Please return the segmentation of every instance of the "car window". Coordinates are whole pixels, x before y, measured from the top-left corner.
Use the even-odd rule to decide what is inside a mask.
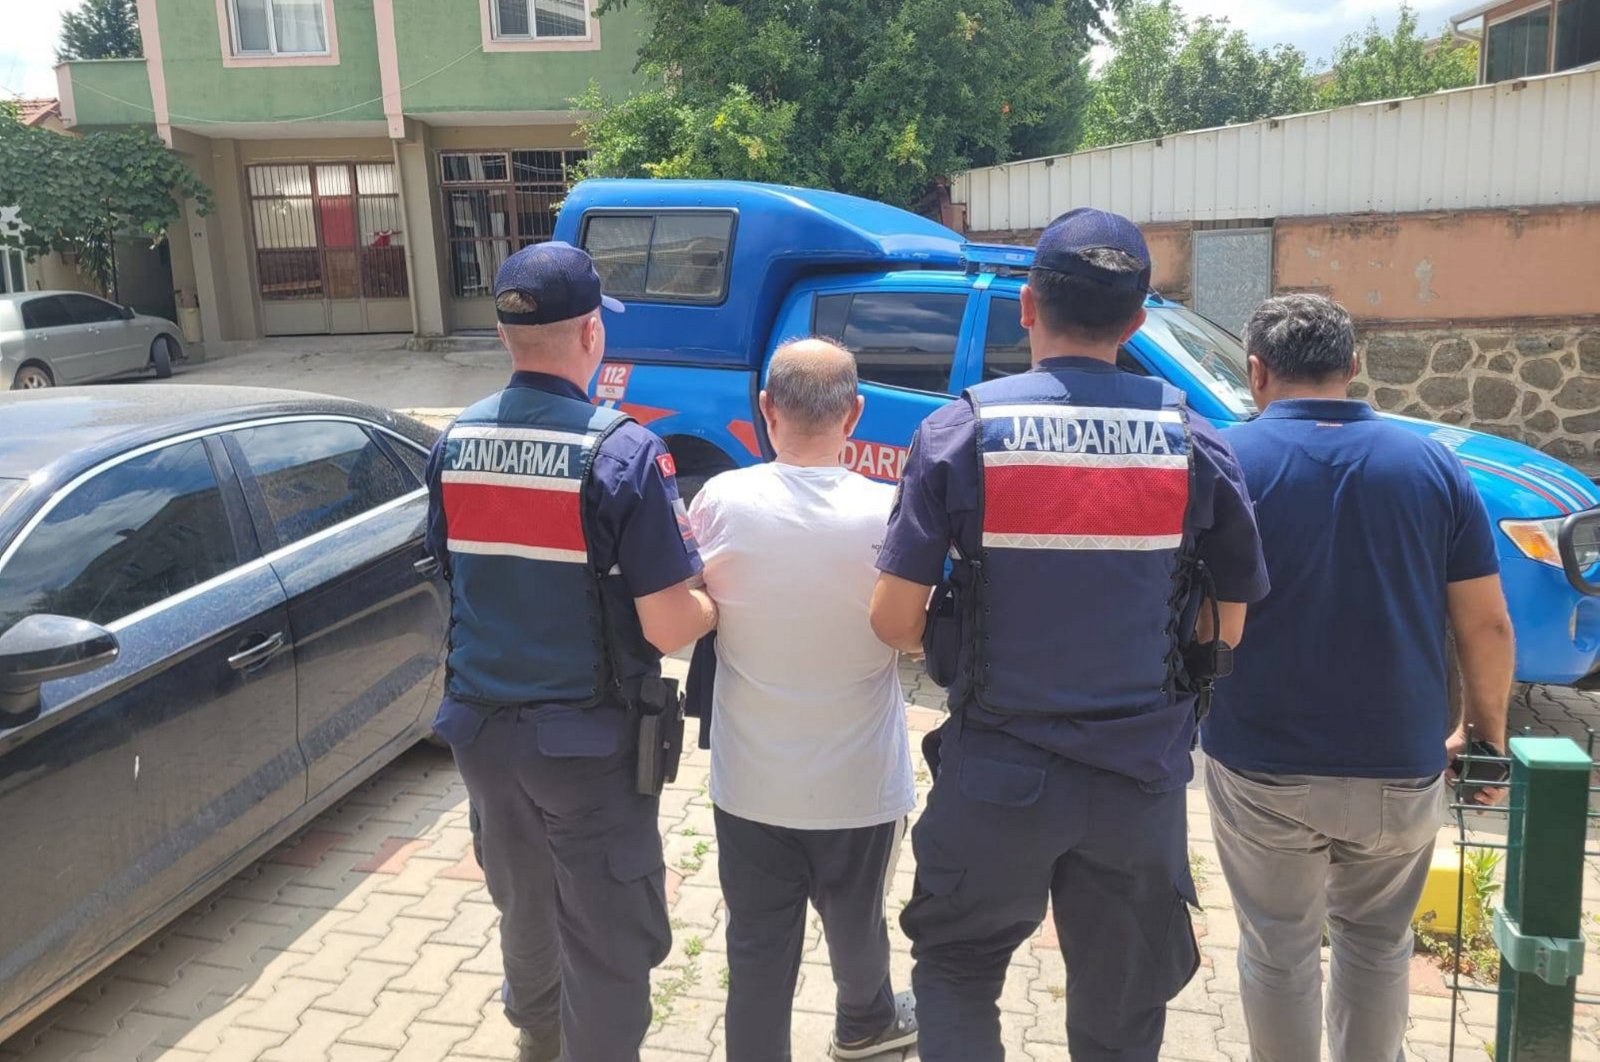
[[[117,306],[92,296],[77,294],[68,294],[59,296],[64,311],[69,321],[75,324],[93,324],[110,322],[122,319],[121,311]]]
[[[1030,370],[1032,363],[1027,331],[1020,325],[1020,300],[995,296],[991,299],[985,341],[983,379],[990,380]],[[1116,366],[1123,371],[1142,376],[1149,375],[1148,371],[1125,346],[1119,347]]]
[[[1205,318],[1183,307],[1166,306],[1150,310],[1140,334],[1144,339],[1157,345],[1170,357],[1207,385],[1212,394],[1236,415],[1247,416],[1256,412],[1249,385],[1247,357],[1239,341]]]
[[[391,438],[388,441],[390,450],[399,456],[400,460],[411,472],[417,484],[423,484],[425,480],[428,455],[418,450],[415,446]]]
[[[734,219],[728,212],[673,212],[654,214],[601,214],[588,217],[583,229],[582,246],[592,255],[606,293],[624,299],[719,303],[725,295]]]
[[[415,482],[359,424],[340,421],[310,421],[279,424],[241,430],[233,434],[260,488],[281,548],[416,490]]]
[[[967,301],[966,293],[876,291],[818,296],[814,309],[813,332],[837,338],[856,355],[861,380],[925,391],[946,393]]]
[[[128,460],[101,472],[72,491],[27,536],[0,572],[0,632],[32,613],[52,613],[107,624],[221,574],[238,563],[235,544],[217,482],[203,443],[198,440],[171,446]]]
[[[1028,336],[1020,321],[1020,303],[1017,299],[993,297],[990,302],[984,350],[983,379],[990,380],[1030,370],[1032,364]]]
[[[46,329],[66,326],[71,323],[59,296],[49,296],[30,300],[22,305],[23,328],[27,330]]]

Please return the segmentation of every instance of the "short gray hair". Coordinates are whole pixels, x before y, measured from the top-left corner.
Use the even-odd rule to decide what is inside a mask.
[[[1312,294],[1287,294],[1268,299],[1255,310],[1245,327],[1245,345],[1248,353],[1261,359],[1272,375],[1288,381],[1317,382],[1348,374],[1352,367],[1356,338],[1352,318],[1345,308],[1330,298]]]
[[[837,342],[823,338],[808,338],[785,342],[777,348],[770,361],[765,389],[775,409],[803,430],[821,432],[837,427],[854,411],[858,389],[858,376],[854,356]]]

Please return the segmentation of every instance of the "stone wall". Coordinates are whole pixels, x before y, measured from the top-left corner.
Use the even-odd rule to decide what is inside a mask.
[[[1394,330],[1364,327],[1361,341],[1362,369],[1351,391],[1384,410],[1487,431],[1537,447],[1592,474],[1600,470],[1600,321],[1542,328],[1519,322],[1516,327]]]

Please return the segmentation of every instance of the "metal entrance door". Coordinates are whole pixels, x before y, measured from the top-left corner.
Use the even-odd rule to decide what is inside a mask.
[[[293,163],[250,166],[247,171],[256,254],[257,287],[263,330],[266,335],[331,334],[410,331],[412,327],[397,174],[392,163]]]

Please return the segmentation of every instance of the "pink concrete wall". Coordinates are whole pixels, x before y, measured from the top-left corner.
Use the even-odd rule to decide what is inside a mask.
[[[1590,316],[1600,312],[1600,205],[1529,210],[1474,211],[1428,214],[1279,219],[1275,226],[1275,290],[1319,291],[1343,302],[1361,322],[1470,321]]]

